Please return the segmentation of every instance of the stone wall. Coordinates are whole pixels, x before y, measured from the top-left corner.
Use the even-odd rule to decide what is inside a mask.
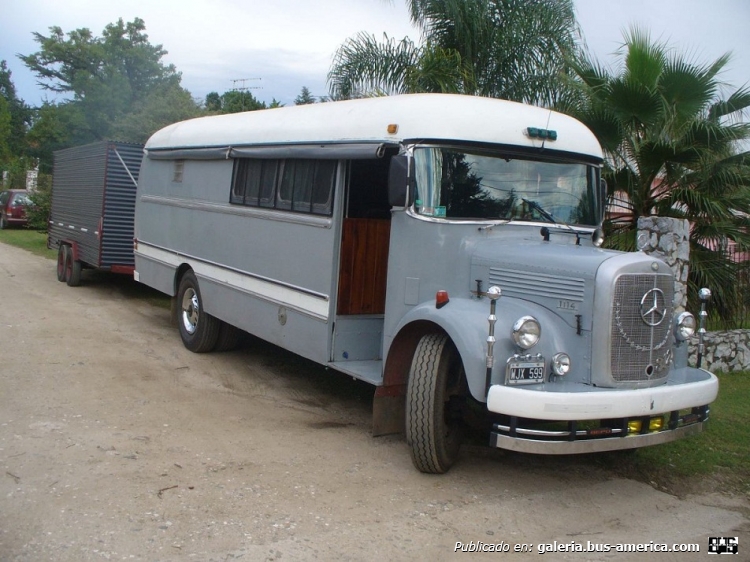
[[[665,261],[672,270],[675,276],[675,289],[673,301],[674,310],[678,314],[685,311],[687,303],[687,287],[689,268],[689,221],[685,219],[680,219],[661,217],[640,217],[638,220],[637,249]]]
[[[705,350],[701,368],[714,372],[750,371],[750,330],[732,330],[719,332],[707,332],[704,337]],[[696,367],[698,344],[698,336],[694,335],[689,342],[689,364]]]
[[[667,263],[675,274],[675,289],[673,303],[676,313],[684,311],[687,304],[687,284],[689,269],[689,222],[685,219],[679,219],[660,217],[641,217],[638,221],[637,246],[639,250],[659,258]],[[750,330],[733,330],[722,332],[709,332],[704,335],[705,350],[701,366],[712,372],[750,371]],[[693,366],[697,364],[698,338],[696,334],[689,342],[689,364]],[[698,320],[698,311],[692,311]]]

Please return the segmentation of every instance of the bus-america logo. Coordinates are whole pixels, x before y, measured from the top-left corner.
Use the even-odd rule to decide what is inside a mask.
[[[738,554],[738,537],[709,537],[708,552],[710,554]]]

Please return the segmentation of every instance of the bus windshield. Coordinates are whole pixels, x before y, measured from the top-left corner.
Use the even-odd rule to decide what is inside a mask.
[[[460,220],[521,220],[596,226],[600,223],[596,167],[580,163],[542,161],[526,159],[516,156],[468,151],[445,147],[416,147],[414,153],[416,188],[415,211],[422,216]]]

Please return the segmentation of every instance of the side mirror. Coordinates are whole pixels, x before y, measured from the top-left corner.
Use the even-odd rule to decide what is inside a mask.
[[[406,155],[399,154],[391,158],[389,171],[388,184],[388,194],[389,202],[390,206],[401,207],[407,206],[411,203],[408,201],[409,191],[409,177],[408,170],[409,160]]]

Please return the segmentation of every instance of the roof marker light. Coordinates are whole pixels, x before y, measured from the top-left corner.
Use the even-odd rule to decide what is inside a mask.
[[[549,140],[553,141],[558,139],[557,131],[542,128],[532,127],[528,127],[526,130],[527,135],[531,138],[538,138],[544,140]]]
[[[395,134],[398,132],[398,128],[399,128],[398,124],[390,124],[387,126],[387,130],[388,134]]]

